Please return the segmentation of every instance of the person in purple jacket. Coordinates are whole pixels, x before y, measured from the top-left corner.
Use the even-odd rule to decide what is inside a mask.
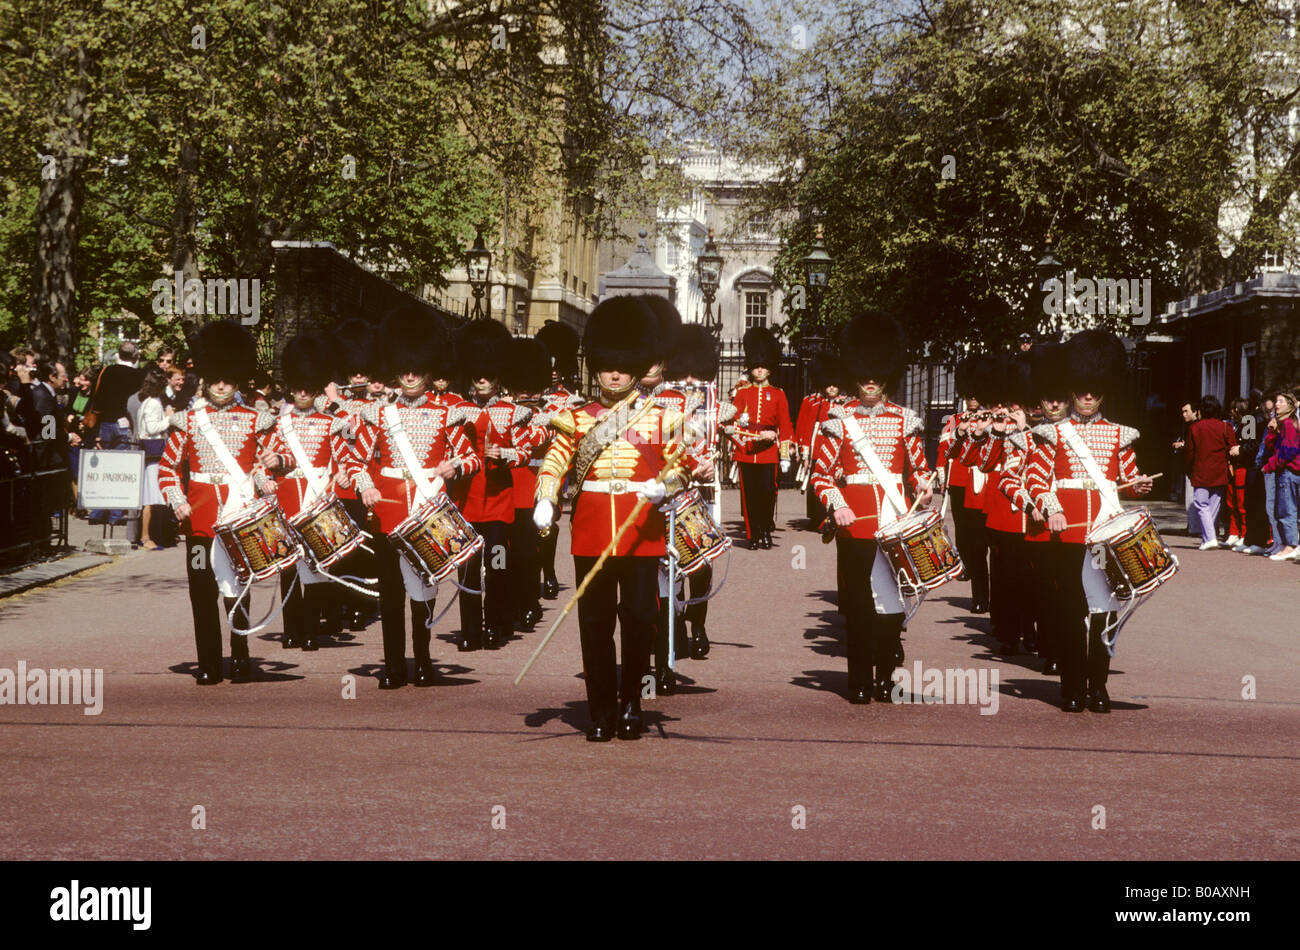
[[[1276,517],[1282,548],[1271,556],[1272,561],[1294,559],[1300,551],[1300,534],[1298,530],[1297,517],[1300,510],[1300,428],[1296,420],[1296,394],[1285,389],[1277,394],[1275,402],[1275,416],[1268,424],[1264,439],[1262,472],[1275,478]]]

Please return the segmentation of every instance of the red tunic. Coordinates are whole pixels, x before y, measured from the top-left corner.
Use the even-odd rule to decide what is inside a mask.
[[[159,467],[159,487],[173,510],[186,503],[191,506],[190,535],[210,538],[221,507],[230,497],[229,474],[198,427],[197,408],[173,414],[170,421],[172,427]],[[243,471],[252,473],[259,492],[271,492],[273,484],[257,461],[259,436],[265,437],[276,421],[271,413],[237,405],[232,402],[221,408],[205,406],[212,425]],[[181,491],[181,465],[187,465],[190,477],[188,489]]]
[[[924,452],[924,426],[919,416],[908,408],[885,401],[873,407],[864,406],[857,400],[850,400],[844,408],[832,410],[832,418],[822,424],[818,449],[809,483],[830,514],[846,504],[860,520],[841,530],[854,539],[872,539],[876,536],[878,518],[885,499],[884,489],[876,483],[845,432],[842,416],[851,411],[866,436],[885,470],[897,476],[896,484],[904,498],[908,498],[908,488],[919,493],[925,480],[928,484],[929,472]]]
[[[383,496],[374,509],[384,532],[388,534],[406,519],[418,498],[414,483],[407,475],[404,463],[383,422],[380,403],[375,402],[365,409],[353,448],[357,465],[365,467],[354,476],[358,493],[374,486]],[[409,401],[401,397],[393,404],[422,468],[431,469],[444,460],[452,461],[457,471],[456,481],[463,481],[481,468],[481,462],[464,432],[465,412],[459,407],[438,406],[427,393]]]
[[[942,430],[939,440],[940,460],[946,460],[951,463],[948,470],[948,484],[955,487],[969,487],[971,480],[969,467],[961,463],[956,456],[961,452],[957,442],[957,425],[971,417],[972,413],[957,412],[950,417]]]
[[[1036,445],[1029,459],[1026,480],[1030,496],[1046,517],[1061,512],[1072,527],[1059,534],[1063,542],[1084,544],[1091,528],[1100,520],[1101,506],[1100,492],[1093,487],[1082,462],[1069,447],[1061,430],[1062,423],[1047,423],[1032,430]],[[1096,414],[1086,421],[1072,413],[1069,418],[1092,453],[1102,473],[1111,484],[1132,482],[1139,475],[1132,445],[1139,436],[1138,430],[1111,422]],[[1131,487],[1120,492],[1123,497],[1134,498],[1138,497]]]
[[[360,416],[365,406],[376,400],[367,392],[355,398],[344,399],[340,401],[337,414],[346,418],[347,427],[344,436],[349,444],[353,441],[360,426]],[[359,497],[354,486],[348,486],[336,485],[335,490],[336,496],[341,499],[355,499]]]
[[[472,441],[474,451],[483,462],[483,467],[474,473],[461,508],[465,518],[474,524],[494,521],[513,523],[516,505],[512,469],[527,468],[536,441],[530,430],[531,410],[518,406],[506,399],[494,396],[483,405],[466,401],[460,407],[471,421],[466,430]],[[502,456],[498,459],[488,458],[484,451],[489,443],[501,448]]]
[[[767,443],[763,449],[755,438],[732,437],[737,449],[732,455],[736,462],[767,464],[790,458],[793,434],[786,397],[782,390],[764,382],[741,388],[736,392],[733,403],[737,411],[737,427],[753,433],[768,429],[777,431],[777,443]]]
[[[294,409],[287,416],[300,441],[309,465],[321,472],[325,479],[332,480],[336,475],[349,484],[360,470],[360,465],[345,438],[348,428],[347,415],[332,416],[315,409],[304,412]],[[276,470],[277,496],[284,514],[291,519],[300,512],[308,490],[308,479],[299,467],[277,421],[268,447],[281,458],[281,467]]]

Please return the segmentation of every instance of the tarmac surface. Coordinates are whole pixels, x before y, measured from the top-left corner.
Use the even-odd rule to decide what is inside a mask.
[[[89,716],[78,705],[0,705],[0,859],[767,858],[816,859],[1277,859],[1299,853],[1300,723],[1296,597],[1300,566],[1219,551],[1199,552],[1181,532],[1164,533],[1183,566],[1124,630],[1111,668],[1112,715],[1067,715],[1058,709],[1059,687],[1034,656],[997,656],[987,617],[969,614],[969,585],[950,583],[924,602],[905,635],[906,667],[997,671],[996,704],[894,704],[848,705],[842,624],[834,609],[834,547],[802,527],[802,497],[783,491],[773,551],[733,550],[726,586],[710,606],[711,656],[678,664],[688,683],[682,694],[645,701],[646,735],[638,742],[589,743],[576,618],[572,614],[521,686],[511,682],[573,590],[566,524],[557,561],[563,589],[536,632],[521,634],[497,651],[456,652],[454,607],[434,631],[438,685],[380,692],[374,678],[383,660],[379,624],[309,654],[281,648],[279,620],[253,639],[256,681],[198,689],[182,549],[143,552],[0,602],[0,669],[102,668],[102,714]],[[268,609],[271,584],[255,589],[254,617]],[[738,515],[739,499],[729,491],[724,510]]]

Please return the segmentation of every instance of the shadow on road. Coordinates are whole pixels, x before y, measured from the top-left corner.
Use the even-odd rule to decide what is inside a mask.
[[[250,682],[286,682],[306,679],[305,675],[288,673],[283,671],[296,669],[298,665],[276,660],[268,660],[257,656],[251,657],[252,673]],[[193,661],[171,665],[168,670],[173,673],[195,677],[198,671],[198,661]],[[223,678],[228,680],[230,676],[230,658],[226,656],[223,660]]]
[[[432,688],[447,686],[463,686],[477,684],[479,680],[463,676],[463,674],[474,672],[472,668],[454,664],[434,662],[435,678]],[[385,669],[383,663],[370,663],[351,668],[347,672],[360,677],[378,679]],[[408,684],[414,679],[414,658],[407,657],[405,663]]]
[[[802,676],[793,677],[790,681],[792,685],[817,691],[827,692],[842,696],[848,695],[848,675],[846,670],[804,670]]]

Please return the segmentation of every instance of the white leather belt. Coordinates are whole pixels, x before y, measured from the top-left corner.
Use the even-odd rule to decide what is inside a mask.
[[[384,477],[408,481],[414,481],[414,476],[406,469],[402,467],[384,467],[380,469],[380,474]],[[435,469],[424,469],[424,474],[431,478],[435,476]]]
[[[1100,486],[1091,478],[1065,478],[1061,479],[1057,479],[1055,483],[1056,488],[1096,490],[1101,490]],[[1116,483],[1108,480],[1105,484],[1109,488],[1114,488]]]
[[[581,490],[598,493],[617,494],[634,493],[642,491],[654,484],[653,480],[649,481],[632,481],[617,479],[610,480],[589,480],[582,482]]]
[[[861,472],[846,476],[845,481],[846,484],[876,485],[878,482],[874,475],[869,472]],[[901,484],[903,480],[902,475],[894,475],[894,482]]]
[[[293,479],[304,479],[310,477],[300,468],[296,468],[285,473],[283,477]],[[311,476],[323,478],[328,477],[330,473],[330,469],[326,467],[316,468],[315,466],[311,470]]]

